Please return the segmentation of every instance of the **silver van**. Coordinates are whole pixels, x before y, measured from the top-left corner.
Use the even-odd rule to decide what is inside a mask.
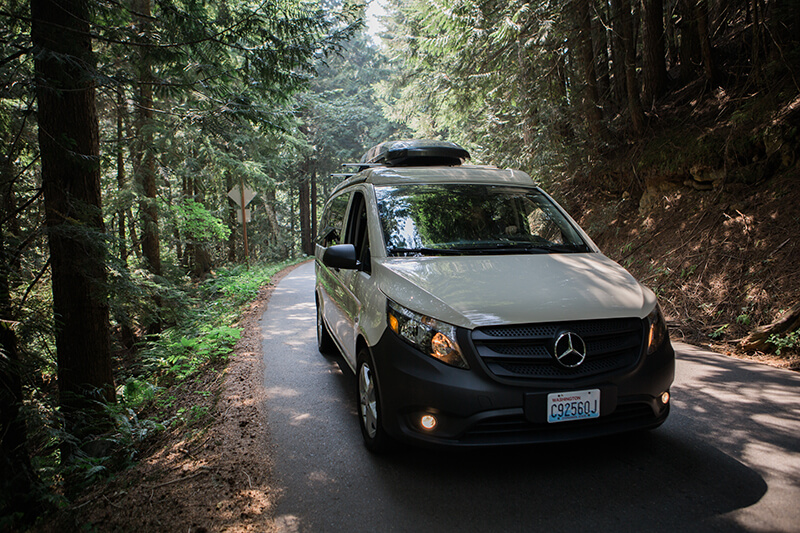
[[[416,140],[385,142],[371,149],[332,193],[323,212],[315,251],[317,335],[320,352],[330,353],[337,349],[356,376],[356,395],[363,438],[370,451],[383,451],[395,440],[435,446],[477,446],[562,441],[658,427],[667,419],[675,356],[655,295],[603,254],[571,217],[523,171],[463,164],[470,154],[455,143]]]

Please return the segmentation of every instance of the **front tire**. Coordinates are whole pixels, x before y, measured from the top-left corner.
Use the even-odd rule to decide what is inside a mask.
[[[391,440],[384,430],[380,400],[380,392],[377,377],[371,355],[366,348],[362,348],[358,354],[357,363],[356,388],[356,399],[358,407],[359,422],[365,445],[370,452],[381,453],[387,451],[391,446]]]
[[[321,354],[331,354],[335,352],[336,347],[324,321],[321,311],[318,298],[316,304],[316,330],[318,349]]]

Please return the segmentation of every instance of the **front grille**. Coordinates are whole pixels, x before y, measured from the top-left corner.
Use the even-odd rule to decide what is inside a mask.
[[[540,379],[570,379],[588,377],[616,371],[635,365],[639,358],[642,346],[643,320],[635,318],[628,318],[507,326],[495,326],[479,328],[472,332],[472,340],[481,359],[494,375],[505,378]],[[556,338],[564,331],[576,332],[586,344],[586,360],[576,368],[564,368],[553,358],[553,351]]]

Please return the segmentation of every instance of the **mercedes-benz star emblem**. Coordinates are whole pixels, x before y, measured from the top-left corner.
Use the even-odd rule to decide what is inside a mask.
[[[564,331],[557,338],[554,345],[554,356],[557,362],[562,366],[566,368],[573,368],[577,367],[583,363],[586,357],[586,347],[582,338],[576,333],[569,331]]]

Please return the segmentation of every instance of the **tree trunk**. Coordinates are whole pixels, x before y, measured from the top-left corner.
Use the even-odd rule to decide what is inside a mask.
[[[699,38],[703,70],[704,75],[707,81],[713,84],[717,83],[714,71],[713,53],[710,38],[710,34],[708,18],[708,8],[706,0],[697,0],[695,6],[695,11],[697,24],[698,40]]]
[[[27,449],[27,431],[19,409],[23,401],[19,359],[16,347],[16,335],[13,327],[8,264],[10,263],[6,246],[4,228],[0,224],[0,479],[0,516],[8,517],[15,513],[23,513],[18,524],[6,523],[6,527],[13,529],[24,524],[31,524],[41,511],[42,499],[37,496],[42,485],[31,465]],[[11,182],[3,182],[10,186]]]
[[[21,230],[17,209],[17,198],[15,188],[16,169],[14,163],[16,157],[13,153],[9,153],[0,159],[0,194],[2,198],[0,202],[3,224],[3,245],[6,250],[14,250],[18,253],[3,252],[5,261],[0,262],[0,268],[8,270],[3,275],[17,277],[20,271],[21,263],[19,251]]]
[[[117,183],[120,191],[124,191],[127,188],[126,179],[123,138],[124,136],[124,118],[127,112],[124,93],[121,89],[118,94],[117,109],[117,155]],[[125,207],[121,205],[117,214],[118,218],[118,237],[119,241],[118,245],[120,261],[125,264],[128,257]]]
[[[644,29],[643,33],[644,79],[644,101],[649,108],[655,101],[665,94],[668,80],[666,66],[665,40],[663,20],[664,16],[664,9],[663,0],[643,0],[643,9]]]
[[[117,103],[117,148],[116,159],[117,173],[117,184],[120,191],[127,190],[127,181],[124,153],[125,119],[127,115],[127,106],[124,95],[124,91],[119,89]],[[126,269],[129,252],[127,245],[127,205],[121,204],[117,212],[118,225],[117,230],[119,259],[122,267]],[[120,326],[119,334],[121,343],[126,349],[131,350],[135,347],[136,340],[130,317],[125,313],[114,317]]]
[[[615,30],[619,34],[623,50],[627,103],[633,129],[635,134],[640,135],[644,130],[645,119],[640,99],[638,83],[635,70],[636,66],[635,61],[636,55],[635,44],[632,37],[633,32],[632,23],[631,8],[629,0],[612,0],[612,8],[615,12]]]
[[[289,190],[290,210],[291,216],[289,217],[290,221],[290,226],[291,244],[291,248],[289,252],[292,259],[295,255],[296,235],[296,218],[293,214],[297,212],[295,204],[296,196],[296,192],[294,187],[290,185]]]
[[[235,209],[238,207],[234,204],[227,204],[230,205],[234,205],[234,209],[228,209],[226,217],[229,229],[231,230],[228,239],[227,245],[228,249],[227,256],[227,261],[232,264],[236,262],[236,242],[238,230],[237,219]],[[230,173],[226,171],[225,175],[226,191],[232,190],[234,186],[234,182]]]
[[[528,56],[525,46],[528,36],[524,34],[517,39],[516,46],[518,80],[517,84],[519,88],[522,107],[520,124],[522,141],[524,146],[523,153],[532,151],[532,147],[535,142],[536,128],[538,117],[537,102],[535,92],[535,63]]]
[[[97,400],[112,402],[115,397],[110,351],[109,315],[105,266],[104,229],[101,206],[98,123],[95,105],[95,89],[91,70],[94,64],[89,21],[91,19],[88,0],[31,0],[33,44],[38,51],[35,55],[35,68],[42,184],[45,201],[45,215],[50,252],[54,318],[56,322],[56,338],[59,396],[67,432],[82,440],[106,429],[109,422],[97,405]],[[70,462],[75,450],[65,441],[62,450],[62,462]]]
[[[307,255],[313,255],[311,234],[310,211],[310,189],[309,178],[307,175],[301,177],[299,184],[299,209],[301,236],[301,252]]]
[[[605,137],[605,128],[602,121],[602,115],[598,92],[592,40],[592,31],[590,5],[590,0],[575,0],[575,13],[577,26],[576,49],[580,64],[584,85],[584,89],[582,98],[584,112],[586,116],[587,129],[594,142],[597,143]]]
[[[677,15],[679,0],[666,0],[666,22],[664,26],[666,60],[668,72],[678,64],[679,56],[678,40],[676,31],[677,29],[676,25],[673,21]]]
[[[611,56],[612,60],[612,68],[611,91],[615,109],[620,109],[626,101],[626,83],[624,61],[624,47],[622,39],[617,30],[619,27],[619,23],[612,23],[615,29],[612,33],[612,52]]]
[[[698,67],[702,59],[694,3],[697,0],[678,0],[678,8],[680,16],[680,44],[679,51],[680,73],[681,80],[684,84],[689,80],[694,78]]]
[[[557,103],[559,112],[555,124],[554,130],[558,137],[559,141],[566,143],[571,142],[575,136],[573,125],[569,119],[567,92],[568,77],[567,72],[566,60],[563,54],[557,54],[553,67],[556,75],[552,77],[552,88],[557,97]]]
[[[275,189],[268,189],[264,195],[264,205],[267,218],[269,225],[268,240],[268,244],[271,248],[276,249],[279,243],[280,231],[279,225],[275,208],[277,202]]]
[[[607,18],[607,14],[605,10],[597,10],[598,18],[592,25],[595,63],[597,78],[597,89],[599,101],[606,105],[611,97],[610,78],[610,69],[609,40],[611,36],[607,29],[608,23],[600,17]]]
[[[757,80],[761,77],[762,63],[762,20],[761,5],[759,0],[750,0],[751,29],[751,66],[752,76]]]
[[[310,247],[311,252],[310,255],[314,255],[314,241],[317,235],[317,204],[318,200],[317,195],[317,180],[316,167],[314,167],[311,174],[311,216],[311,239],[312,241]]]
[[[159,221],[157,199],[156,163],[153,151],[153,81],[150,52],[147,46],[140,46],[138,60],[138,109],[135,127],[135,150],[138,163],[138,179],[143,197],[140,203],[140,212],[142,227],[141,241],[142,253],[149,271],[159,277],[162,273],[160,249]],[[151,0],[133,0],[132,7],[136,15],[137,25],[144,45],[150,41],[151,23]]]
[[[17,526],[32,524],[44,509],[43,488],[31,464],[27,449],[27,430],[19,408],[22,404],[22,389],[19,370],[19,360],[16,348],[16,338],[12,323],[0,320],[0,516],[6,517],[4,526],[12,530]],[[9,523],[9,517],[22,513],[17,524]],[[27,530],[21,526],[19,530]]]

